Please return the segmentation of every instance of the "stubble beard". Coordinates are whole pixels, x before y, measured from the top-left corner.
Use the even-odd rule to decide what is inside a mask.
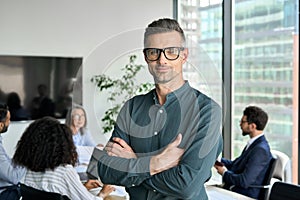
[[[242,131],[242,135],[244,136],[249,135],[249,132]]]
[[[7,132],[8,128],[8,126],[5,126],[4,124],[4,126],[0,132],[0,134],[3,133]]]
[[[155,84],[165,84],[170,82],[175,79],[178,74],[177,75],[175,71],[170,71],[165,73],[153,72],[153,76],[154,78]]]

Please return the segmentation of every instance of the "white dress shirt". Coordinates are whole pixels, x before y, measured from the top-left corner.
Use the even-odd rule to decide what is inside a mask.
[[[12,184],[16,184],[21,181],[26,172],[26,169],[22,167],[16,166],[15,167],[12,163],[11,157],[10,159],[3,146],[2,141],[2,137],[0,133],[0,187],[14,185]],[[0,189],[0,193],[4,190],[2,189],[1,191]]]
[[[247,150],[251,144],[254,144],[252,143],[260,137],[264,135],[264,133],[263,133],[261,134],[260,134],[254,137],[249,140],[248,139],[247,145],[245,150]]]

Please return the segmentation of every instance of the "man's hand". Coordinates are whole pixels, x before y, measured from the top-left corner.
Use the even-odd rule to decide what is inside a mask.
[[[161,153],[157,155],[152,157],[150,161],[150,174],[153,175],[169,169],[175,166],[177,166],[180,160],[180,159],[184,152],[184,149],[178,148],[178,146],[181,142],[182,138],[182,136],[180,133],[175,140],[166,147]]]
[[[221,166],[216,164],[214,166],[217,170],[217,172],[221,175],[223,175],[226,170],[227,172],[227,168],[225,166]]]
[[[137,158],[136,154],[134,152],[130,146],[122,139],[120,138],[114,137],[113,140],[113,142],[108,142],[104,149],[107,153],[108,155],[113,156],[125,158],[129,159],[132,158]]]

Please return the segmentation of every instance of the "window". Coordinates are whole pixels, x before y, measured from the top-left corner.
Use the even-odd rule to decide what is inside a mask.
[[[229,2],[222,1],[178,0],[178,21],[186,27],[191,26],[196,21],[198,26],[192,32],[185,29],[187,35],[195,40],[211,58],[217,67],[220,74],[225,73],[228,68],[224,68],[227,63],[222,67],[222,61],[226,59],[221,56],[227,51],[231,51],[233,58],[232,57],[231,86],[232,96],[225,99],[231,101],[231,120],[223,126],[231,126],[230,133],[232,138],[229,143],[231,150],[231,156],[234,158],[240,154],[248,138],[242,136],[239,124],[244,108],[249,105],[256,105],[261,107],[267,111],[269,115],[269,122],[265,130],[265,134],[272,148],[283,152],[293,159],[293,182],[297,183],[298,175],[298,98],[298,63],[294,56],[298,56],[296,49],[298,49],[298,35],[293,34],[296,33],[297,1],[293,0],[268,0],[264,1],[246,0],[239,0],[233,1],[231,7],[235,12],[231,13],[232,23],[232,48],[226,46],[223,53],[222,41],[223,37],[222,16],[226,14],[222,12],[222,6]],[[193,10],[193,18],[184,17]]]

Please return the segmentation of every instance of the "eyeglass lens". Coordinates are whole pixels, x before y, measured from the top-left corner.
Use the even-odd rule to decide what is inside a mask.
[[[181,47],[168,47],[163,49],[155,48],[146,48],[144,49],[144,53],[147,59],[147,60],[151,61],[155,61],[159,59],[161,55],[161,52],[163,52],[165,57],[169,60],[175,60],[179,57],[180,51],[181,51],[185,48]]]
[[[83,119],[86,117],[84,115],[80,115],[76,114],[73,116],[73,119],[78,120],[82,118]]]

